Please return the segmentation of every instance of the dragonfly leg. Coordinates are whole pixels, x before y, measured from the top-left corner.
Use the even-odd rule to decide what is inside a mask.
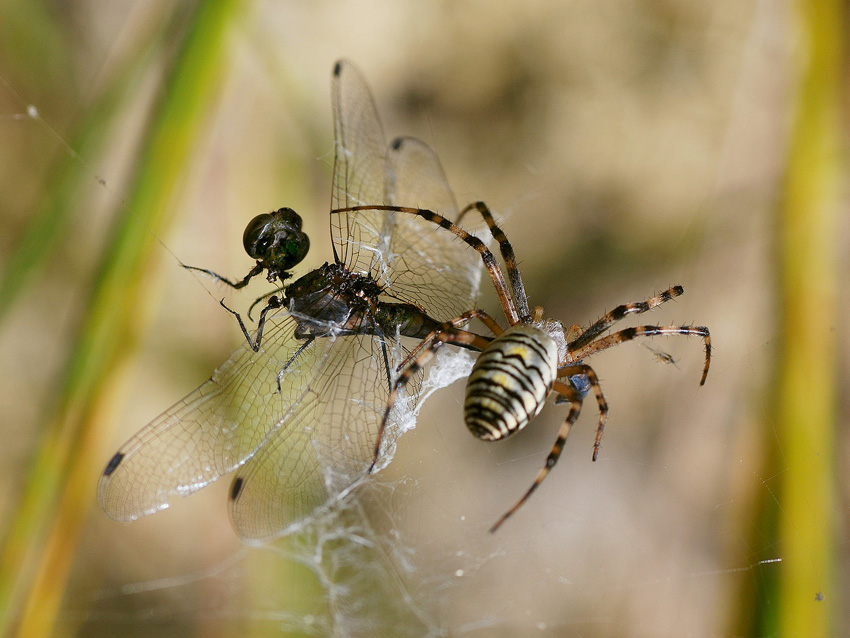
[[[315,339],[314,335],[310,334],[306,338],[305,342],[299,347],[277,374],[277,394],[281,394],[281,379],[286,373],[289,367],[301,354]]]
[[[220,281],[235,289],[241,288],[247,285],[251,278],[261,273],[265,268],[258,262],[241,281],[234,282],[211,270],[187,265],[180,263],[185,269],[201,272],[208,275],[217,281]]]
[[[249,319],[253,321],[252,313],[255,307],[259,304],[266,301],[271,297],[280,293],[285,293],[285,286],[280,286],[275,290],[267,293],[261,296],[255,300],[249,308],[248,315]]]
[[[273,296],[268,301],[268,303],[261,313],[258,324],[256,340],[252,339],[239,313],[231,309],[224,303],[224,299],[220,300],[220,305],[226,310],[235,316],[242,331],[249,345],[256,353],[259,349],[266,320],[267,313],[273,309],[278,309],[282,307],[282,301],[278,296]]]

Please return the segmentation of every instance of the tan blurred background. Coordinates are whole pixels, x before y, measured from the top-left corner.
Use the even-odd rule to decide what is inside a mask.
[[[785,3],[720,1],[399,3],[245,2],[230,11],[217,86],[189,160],[177,168],[176,188],[132,309],[135,321],[92,417],[109,426],[87,445],[90,488],[68,580],[60,585],[56,635],[266,635],[672,636],[763,635],[779,599],[773,579],[790,564],[814,560],[807,552],[790,554],[776,543],[775,512],[788,460],[772,452],[777,437],[770,407],[777,339],[776,226],[793,117],[795,15]],[[207,377],[243,338],[217,302],[222,289],[179,268],[180,261],[240,277],[251,265],[239,242],[244,225],[256,213],[288,205],[301,213],[313,247],[299,273],[332,258],[327,226],[332,156],[329,86],[332,62],[343,56],[357,63],[373,88],[388,137],[414,134],[436,148],[460,203],[487,200],[515,246],[532,302],[567,324],[587,324],[614,306],[680,283],[687,294],[635,323],[707,325],[716,350],[707,384],[697,388],[703,352],[698,339],[652,341],[678,363],[668,366],[648,349],[630,343],[594,358],[611,410],[600,459],[590,463],[596,410],[589,406],[575,429],[559,464],[532,500],[494,537],[485,530],[527,488],[550,449],[566,410],[550,405],[526,433],[509,442],[489,446],[470,437],[461,420],[462,383],[440,392],[427,403],[415,431],[402,437],[394,463],[375,480],[372,519],[381,538],[385,587],[398,601],[359,607],[345,593],[345,573],[325,588],[283,548],[244,548],[229,528],[223,480],[168,511],[127,526],[108,520],[94,505],[94,482],[114,449],[136,430]],[[0,257],[5,269],[37,211],[47,208],[60,179],[69,214],[47,259],[32,271],[0,324],[1,521],[11,525],[61,383],[113,219],[123,214],[134,164],[170,59],[195,18],[194,5],[122,4],[98,1],[40,5],[7,2],[0,30]],[[836,552],[837,587],[824,575],[824,605],[838,626],[847,621],[846,548]],[[849,546],[842,515],[836,520],[817,517],[813,524],[837,529],[837,548]],[[839,331],[840,370],[846,371],[846,340]],[[846,458],[846,435],[833,453]],[[94,110],[111,93],[111,107]]]

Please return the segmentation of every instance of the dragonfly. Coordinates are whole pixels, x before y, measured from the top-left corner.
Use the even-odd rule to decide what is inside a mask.
[[[425,207],[453,220],[460,214],[436,154],[428,145],[412,137],[397,138],[387,146],[372,94],[360,72],[348,61],[338,61],[332,73],[332,93],[335,147],[330,218],[333,260],[293,281],[292,269],[308,254],[310,244],[297,213],[286,207],[251,219],[243,235],[244,249],[257,263],[242,279],[234,282],[209,270],[196,268],[237,289],[263,273],[278,290],[259,299],[265,303],[252,336],[240,315],[231,309],[243,334],[243,344],[205,382],[161,414],[120,447],[107,464],[98,482],[98,503],[109,517],[125,522],[168,508],[177,497],[190,495],[229,473],[234,473],[227,502],[234,530],[244,539],[266,539],[296,531],[328,509],[370,471],[378,470],[395,440],[381,426],[398,368],[410,357],[409,346],[476,303],[482,262],[475,251],[463,250],[453,236],[416,217],[388,210],[365,211],[362,206]],[[423,375],[408,382],[399,415],[415,412],[422,397]],[[433,380],[440,388],[458,377]],[[375,450],[380,427],[381,447]],[[405,418],[398,416],[399,431]]]

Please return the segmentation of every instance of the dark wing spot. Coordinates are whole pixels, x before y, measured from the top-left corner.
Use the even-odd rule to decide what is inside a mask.
[[[103,472],[104,476],[110,476],[119,465],[122,461],[125,455],[121,452],[117,452],[111,459]]]
[[[335,64],[333,71],[334,76],[339,76],[341,72],[341,61],[337,61]]]
[[[231,500],[235,500],[240,493],[244,483],[244,478],[236,476],[234,480],[231,488],[231,492],[230,496]]]
[[[398,151],[402,146],[403,142],[403,138],[399,137],[398,137],[393,140],[393,141],[391,145],[392,149],[396,151]]]

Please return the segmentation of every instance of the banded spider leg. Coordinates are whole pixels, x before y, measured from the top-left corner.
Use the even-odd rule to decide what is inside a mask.
[[[493,255],[483,242],[445,218],[430,210],[391,206],[360,206],[334,211],[340,213],[362,210],[384,210],[416,215],[454,234],[479,253],[488,271],[509,327],[503,331],[493,318],[480,310],[471,310],[443,324],[417,345],[401,366],[388,401],[376,443],[375,461],[379,453],[382,434],[397,394],[421,368],[427,364],[443,344],[455,344],[482,351],[468,378],[464,408],[465,421],[472,434],[484,440],[501,440],[521,430],[540,412],[550,392],[556,394],[556,403],[570,402],[570,410],[546,461],[529,489],[492,527],[493,532],[524,504],[556,464],[573,424],[579,416],[585,392],[577,390],[569,381],[573,377],[582,377],[594,392],[600,413],[592,460],[597,458],[607,418],[608,408],[595,371],[582,361],[592,354],[639,337],[690,335],[703,337],[706,357],[700,385],[705,383],[710,363],[711,347],[709,330],[702,326],[670,326],[644,325],[606,334],[612,325],[631,314],[641,314],[684,293],[682,286],[675,286],[642,302],[624,304],[607,313],[585,330],[575,327],[566,332],[559,321],[543,319],[543,308],[530,308],[512,246],[484,203],[476,202],[466,207],[459,218],[474,210],[482,216],[499,247],[508,276],[507,282]],[[491,339],[460,329],[473,318],[480,319],[495,336]]]
[[[512,246],[483,203],[477,202],[465,208],[461,215],[473,209],[480,213],[500,247],[500,252],[508,272],[510,290],[494,257],[483,242],[440,215],[428,210],[389,206],[354,207],[334,212],[341,213],[362,210],[384,210],[417,215],[453,233],[481,254],[510,327],[506,332],[483,310],[471,310],[441,325],[416,346],[400,367],[378,432],[371,472],[377,461],[386,424],[398,393],[435,355],[445,343],[461,345],[484,352],[475,365],[467,387],[465,410],[467,425],[475,436],[484,440],[499,440],[523,428],[542,408],[549,393],[554,389],[560,398],[571,403],[570,411],[544,467],[529,490],[515,506],[494,525],[492,532],[527,500],[558,460],[568,433],[581,411],[583,395],[568,384],[557,380],[561,376],[584,375],[594,391],[600,411],[599,430],[603,429],[607,414],[607,406],[594,371],[586,364],[564,361],[560,367],[558,349],[551,337],[532,323],[541,324],[543,308],[536,308],[532,316]],[[519,353],[519,365],[508,371],[509,380],[498,382],[492,378],[501,371],[481,363],[487,361],[487,352],[499,358],[516,357]],[[460,328],[474,318],[478,319],[496,336],[492,340]],[[530,388],[525,381],[529,373],[543,381]],[[539,357],[537,342],[545,342],[548,357]],[[562,328],[558,322],[546,322],[552,328]],[[499,406],[495,410],[487,405],[494,402]],[[478,377],[482,383],[472,383]]]
[[[627,328],[614,333],[602,336],[612,325],[630,314],[640,314],[648,311],[683,294],[685,289],[681,286],[674,286],[669,289],[655,295],[644,301],[625,304],[618,306],[606,314],[567,344],[570,359],[580,361],[598,352],[639,337],[683,335],[688,336],[699,336],[703,338],[705,351],[705,362],[699,385],[704,385],[709,370],[711,354],[710,330],[704,326],[667,326],[647,325]],[[594,445],[592,461],[597,461],[603,430],[598,430]]]

